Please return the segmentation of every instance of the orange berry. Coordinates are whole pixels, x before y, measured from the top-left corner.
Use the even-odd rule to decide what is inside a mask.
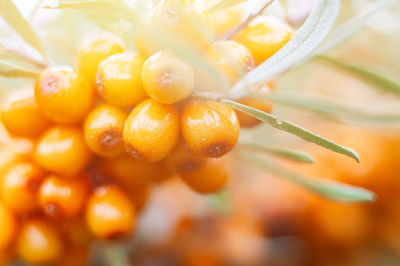
[[[131,233],[135,224],[136,214],[134,206],[127,195],[116,186],[103,186],[96,189],[91,197],[90,197],[86,211],[86,218],[89,228],[95,236],[105,239],[112,239],[117,237],[126,236]]]
[[[207,101],[193,100],[184,107],[181,117],[181,126],[183,138],[193,152],[199,155],[207,157],[220,157],[234,148],[239,136],[239,123],[236,115],[233,109],[221,103],[212,101]]]
[[[195,154],[191,151],[187,144],[182,141],[180,141],[174,148],[171,152],[165,159],[167,165],[170,170],[175,173],[183,173],[195,171],[205,164],[206,158]]]
[[[85,168],[89,162],[91,155],[89,150],[86,145],[83,134],[79,128],[57,126],[48,130],[40,139],[36,147],[34,156],[37,163],[46,170],[62,176],[72,176],[77,174]]]
[[[154,100],[160,103],[167,104],[172,104],[184,99],[190,95],[194,87],[194,73],[192,67],[174,56],[166,50],[162,50],[148,58],[143,67],[142,78],[144,87],[148,95]]]
[[[266,60],[274,54],[290,41],[294,34],[292,28],[288,25],[283,22],[270,18],[263,16],[256,19],[250,23],[248,27],[244,29],[235,36],[234,40],[240,43],[249,49],[253,56],[255,62],[257,66]]]
[[[161,104],[153,100],[149,99],[139,104],[130,114],[126,121],[124,129],[124,139],[128,150],[133,156],[150,162],[154,162],[160,160],[168,154],[176,144],[179,134],[179,117],[177,109],[175,107]]]
[[[147,185],[144,186],[139,189],[131,190],[126,191],[129,193],[129,194],[137,212],[139,213],[143,208],[146,204],[149,197],[150,191],[149,186]]]
[[[79,218],[65,220],[61,221],[61,228],[62,232],[65,236],[65,240],[67,241],[68,245],[75,247],[85,247],[90,246],[90,244],[94,241],[93,236],[89,230],[84,219],[81,219],[84,217],[77,217]]]
[[[77,74],[72,68],[66,67],[52,67],[42,72],[37,81],[35,88],[35,95],[38,106],[44,114],[54,121],[60,123],[76,123],[82,121],[91,108],[94,96],[94,91],[83,77]]]
[[[23,224],[18,240],[17,245],[19,255],[28,263],[35,264],[44,264],[53,262],[62,256],[64,250],[63,243],[61,236],[53,224],[41,219],[30,219]]]
[[[40,188],[39,195],[39,199],[40,205],[46,215],[51,218],[58,219],[72,218],[78,216],[84,208],[90,189],[90,184],[86,176],[82,175],[73,179],[64,179],[54,176],[50,176],[45,179]]]
[[[1,180],[1,196],[4,201],[11,207],[17,211],[21,213],[28,213],[32,212],[36,210],[38,206],[37,200],[38,190],[43,179],[43,173],[41,169],[34,164],[30,163],[19,163],[10,167]]]
[[[85,266],[90,265],[89,261],[90,249],[89,247],[69,247],[65,252],[65,254],[53,265],[58,266]]]
[[[18,217],[16,212],[3,202],[1,200],[0,203],[0,253],[4,250],[8,249],[14,242],[16,239],[18,234],[19,228],[19,222]]]
[[[195,191],[201,193],[212,193],[217,191],[221,189],[226,185],[228,178],[228,171],[226,161],[221,159],[209,159],[207,163],[202,167],[195,171],[191,172],[182,173],[181,176],[183,181],[191,188]]]
[[[97,83],[99,92],[106,102],[119,107],[131,107],[136,105],[147,97],[142,83],[141,75],[145,59],[140,56],[124,53],[126,54],[116,54],[106,59],[100,64],[97,76]]]
[[[49,119],[40,111],[38,106],[36,102],[33,90],[27,89],[29,90],[21,90],[14,92],[10,93],[7,100],[2,109],[2,120],[4,125],[10,134],[16,137],[33,138],[37,137],[46,130],[50,123]]]
[[[265,112],[270,113],[272,112],[272,105],[266,101],[260,100],[253,98],[244,98],[237,101],[240,103],[245,105]],[[253,117],[248,115],[241,112],[236,112],[237,116],[238,117],[240,126],[243,127],[248,128],[253,127],[261,123],[261,121],[256,118]]]
[[[79,50],[78,55],[78,65],[79,73],[83,75],[94,88],[96,81],[96,74],[98,70],[99,66],[102,61],[110,56],[115,54],[124,52],[125,48],[122,40],[118,37],[114,35],[107,34],[107,35],[92,37],[85,42]]]
[[[86,119],[84,126],[84,133],[87,145],[93,152],[106,157],[115,156],[124,152],[125,150],[123,139],[123,129],[125,121],[127,117],[127,113],[119,108],[109,105],[100,105],[91,112]]]

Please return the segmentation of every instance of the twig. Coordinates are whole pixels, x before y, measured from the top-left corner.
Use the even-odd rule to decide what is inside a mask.
[[[248,26],[250,22],[254,20],[257,17],[264,12],[264,10],[274,2],[274,0],[270,0],[260,7],[260,9],[256,12],[248,15],[247,19],[234,29],[230,31],[222,37],[222,39],[227,40],[231,39],[235,36],[242,30]]]

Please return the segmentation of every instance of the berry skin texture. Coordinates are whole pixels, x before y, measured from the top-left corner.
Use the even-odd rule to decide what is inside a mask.
[[[84,133],[86,142],[89,148],[95,153],[107,157],[112,157],[121,154],[125,151],[123,140],[123,127],[128,114],[125,111],[110,105],[100,105],[89,114],[84,124]]]
[[[49,126],[51,122],[40,110],[36,102],[33,90],[27,89],[29,90],[24,89],[11,93],[10,94],[2,109],[1,117],[4,125],[10,134],[16,137],[31,138],[39,137]]]
[[[76,175],[86,167],[90,160],[91,154],[85,142],[84,137],[80,129],[74,127],[56,126],[44,133],[37,144],[34,154],[34,159],[40,166],[46,170],[63,177],[66,176],[72,176]]]
[[[18,252],[21,258],[28,263],[33,264],[43,264],[52,263],[62,256],[64,249],[63,242],[60,234],[57,230],[54,225],[42,219],[35,218],[24,222],[17,243]]]
[[[238,140],[240,128],[236,114],[233,109],[218,102],[208,101],[193,100],[184,107],[181,117],[181,127],[183,138],[193,152],[201,156],[214,158],[222,156],[232,150]]]
[[[265,101],[252,98],[244,98],[237,101],[240,103],[245,105],[265,112],[270,113],[272,112],[272,105],[269,103]],[[237,113],[236,111],[240,126],[246,128],[250,128],[255,126],[261,123],[261,121],[253,117],[238,111]]]
[[[17,213],[6,204],[4,202],[0,201],[0,233],[1,231],[0,238],[0,253],[4,250],[8,248],[13,244],[17,237],[19,229],[19,222],[18,218]]]
[[[139,104],[131,113],[127,118],[124,129],[124,139],[127,146],[127,150],[135,157],[150,162],[155,162],[160,160],[168,154],[173,148],[177,142],[179,135],[179,117],[177,109],[173,106],[161,104],[153,100],[149,99]]]
[[[19,163],[10,167],[4,175],[1,180],[1,192],[0,194],[4,202],[15,210],[20,213],[31,213],[38,208],[38,203],[37,198],[40,185],[43,179],[43,173],[41,169],[34,164],[30,163]]]
[[[173,104],[186,98],[190,95],[194,87],[194,72],[192,67],[174,56],[169,52],[165,50],[162,50],[148,58],[143,67],[142,79],[145,90],[149,97],[160,103],[167,104]]]
[[[72,124],[77,123],[83,120],[91,107],[94,97],[94,90],[83,77],[77,74],[72,68],[66,67],[52,67],[42,72],[40,75],[35,86],[35,95],[37,103],[41,111],[48,117],[55,122],[67,124]]]
[[[112,35],[106,35],[100,36],[93,37],[88,40],[83,44],[78,53],[78,69],[79,73],[85,77],[93,88],[96,84],[96,76],[100,63],[107,58],[112,55],[124,52],[125,48],[123,42],[119,37]]]
[[[212,193],[217,191],[221,189],[226,185],[228,178],[228,173],[227,166],[225,160],[219,159],[209,159],[207,163],[202,167],[195,171],[181,174],[182,179],[190,188],[199,193]]]
[[[136,212],[133,204],[125,193],[115,186],[110,185],[108,186],[104,186],[98,187],[90,198],[88,204],[86,211],[86,220],[89,228],[95,236],[104,239],[112,239],[129,235],[132,231],[134,227],[136,218]]]
[[[39,191],[39,199],[40,205],[44,213],[49,217],[55,219],[70,219],[78,216],[84,208],[90,189],[90,184],[86,176],[82,175],[72,179],[64,179],[54,176],[47,177],[42,184]]]
[[[117,54],[110,57],[105,60],[100,64],[97,76],[97,88],[100,94],[107,103],[123,108],[128,107],[133,107],[146,98],[146,94],[142,84],[141,75],[145,59],[140,56],[126,53],[122,54]]]
[[[234,40],[240,43],[248,48],[252,54],[254,58],[256,65],[259,65],[273,55],[287,43],[290,41],[294,34],[293,29],[289,26],[283,22],[266,17],[260,17],[255,20],[251,22],[249,26],[240,32],[235,36]]]

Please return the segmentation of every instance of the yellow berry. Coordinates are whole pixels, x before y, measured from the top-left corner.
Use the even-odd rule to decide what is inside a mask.
[[[294,34],[292,28],[283,22],[269,18],[264,16],[256,19],[246,28],[239,32],[237,36],[235,36],[234,40],[240,43],[249,49],[253,56],[255,61],[256,65],[259,65],[270,57],[283,47],[286,43],[290,41]]]
[[[206,158],[195,154],[191,151],[187,144],[180,140],[171,152],[165,159],[166,164],[170,170],[174,173],[183,173],[195,171],[204,165],[206,161]]]
[[[166,50],[162,50],[148,58],[143,67],[142,78],[144,87],[149,97],[158,102],[165,104],[172,104],[184,99],[190,95],[194,86],[194,74],[193,69],[191,66],[180,60]]]
[[[236,115],[233,109],[221,103],[212,101],[207,101],[193,100],[184,107],[181,117],[181,127],[183,138],[193,152],[199,155],[207,157],[220,157],[234,148],[239,136],[239,123]]]
[[[4,250],[8,249],[14,242],[16,239],[18,235],[19,227],[19,222],[18,218],[17,213],[6,204],[4,202],[0,201],[0,233],[1,231],[0,238],[0,253]]]
[[[41,111],[52,120],[59,123],[76,123],[82,121],[91,108],[94,96],[94,91],[84,78],[77,74],[72,68],[66,67],[52,67],[42,72],[38,79],[35,88],[35,95],[37,103]]]
[[[132,231],[135,225],[136,215],[135,208],[127,195],[117,187],[108,185],[110,186],[106,186],[98,187],[90,198],[88,204],[86,211],[86,220],[89,228],[95,236],[105,239],[112,239],[129,235]]]
[[[45,131],[51,122],[40,110],[36,102],[33,89],[24,89],[10,93],[7,100],[2,109],[2,120],[4,125],[10,134],[16,137],[33,138],[40,136],[41,133]]]
[[[265,112],[270,113],[272,112],[272,105],[266,101],[253,98],[244,98],[237,101],[240,103],[245,105]],[[256,118],[243,113],[238,111],[237,114],[238,120],[239,118],[239,123],[241,127],[248,128],[253,127],[261,123],[261,121]]]
[[[61,176],[72,176],[77,174],[85,168],[89,162],[91,157],[91,153],[86,145],[83,134],[79,128],[71,127],[56,126],[48,130],[40,139],[36,147],[34,155],[35,161],[46,170]]]
[[[179,117],[177,109],[173,106],[161,104],[153,100],[149,99],[139,104],[130,114],[126,121],[124,129],[124,139],[128,150],[133,156],[150,162],[154,162],[159,160],[166,156],[170,152],[177,142],[179,134]]]
[[[103,61],[100,65],[97,76],[97,83],[99,92],[106,102],[113,105],[121,107],[131,107],[136,105],[147,97],[142,83],[141,75],[145,59],[140,56],[126,53],[124,54],[117,54],[110,57]]]
[[[87,145],[94,153],[108,157],[117,155],[123,153],[125,149],[123,141],[123,129],[127,114],[125,111],[110,105],[100,105],[91,112],[86,119],[84,126],[84,133]]]
[[[212,13],[212,18],[214,22],[216,34],[219,36],[222,36],[226,34],[230,31],[235,29],[242,22],[243,16],[243,10],[242,6],[238,5],[229,8],[223,9],[214,13]]]
[[[99,66],[102,61],[110,56],[115,54],[124,52],[125,48],[123,42],[119,37],[112,35],[106,35],[102,36],[93,37],[86,41],[79,50],[78,55],[78,67],[79,73],[83,75],[94,88],[96,81],[96,75]]]

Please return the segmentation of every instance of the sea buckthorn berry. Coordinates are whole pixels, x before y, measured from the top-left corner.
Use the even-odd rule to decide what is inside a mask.
[[[149,197],[150,191],[149,185],[146,185],[140,188],[141,189],[129,190],[127,191],[131,197],[131,199],[134,204],[136,211],[137,209],[138,214],[143,208],[146,204]]]
[[[18,235],[19,227],[19,222],[18,217],[16,212],[12,209],[5,203],[1,201],[0,202],[0,233],[1,231],[0,238],[0,253],[8,248],[13,244],[16,239]]]
[[[154,162],[159,160],[166,156],[173,148],[178,140],[179,132],[179,117],[177,109],[173,106],[161,104],[153,100],[149,99],[139,104],[130,114],[126,121],[124,129],[124,139],[128,150],[134,157],[145,160],[149,162]]]
[[[94,96],[94,90],[83,77],[77,74],[72,68],[66,67],[51,67],[43,72],[39,77],[35,86],[35,95],[38,105],[42,112],[52,120],[59,123],[76,123],[82,121],[91,108]]]
[[[34,164],[30,163],[19,163],[10,167],[7,171],[2,178],[1,183],[1,196],[5,203],[20,213],[28,213],[32,212],[36,210],[38,206],[37,198],[40,185],[43,179],[43,173],[41,169]]]
[[[239,5],[234,6],[229,8],[223,9],[212,14],[212,20],[213,18],[216,33],[218,36],[222,36],[232,30],[236,28],[241,22],[243,18],[243,7]]]
[[[181,174],[182,180],[191,188],[195,191],[201,193],[210,193],[215,192],[221,189],[226,185],[228,178],[228,172],[227,168],[226,161],[222,159],[209,159],[207,163],[202,167],[195,171]]]
[[[77,174],[83,170],[87,165],[91,157],[91,153],[86,145],[83,134],[79,128],[71,127],[56,126],[50,129],[40,138],[35,150],[34,157],[36,162],[47,171],[63,176],[72,176]]]
[[[110,105],[100,105],[89,114],[84,125],[84,133],[87,145],[95,153],[107,157],[115,156],[124,152],[125,150],[123,139],[123,127],[128,114],[125,111]]]
[[[131,107],[136,105],[147,97],[142,83],[141,75],[145,59],[138,55],[125,53],[123,54],[117,54],[110,57],[103,61],[100,65],[97,76],[97,84],[99,92],[106,102],[119,107]]]
[[[54,265],[55,266],[85,266],[90,265],[89,261],[90,249],[89,247],[79,247],[71,246],[65,251],[63,256],[59,259],[57,261]]]
[[[134,206],[127,195],[121,190],[115,186],[103,186],[96,189],[91,197],[90,197],[86,211],[86,218],[89,228],[95,236],[105,239],[112,239],[124,236],[128,236],[132,231],[135,225],[136,213]]]
[[[175,173],[182,173],[191,172],[196,170],[203,166],[207,160],[206,158],[193,153],[188,146],[184,141],[179,141],[178,143],[165,159],[167,165],[170,170]]]
[[[272,105],[269,103],[265,101],[253,98],[244,98],[237,101],[240,103],[245,105],[265,112],[270,113],[272,112]],[[240,126],[243,127],[248,128],[253,127],[261,123],[261,121],[253,117],[248,115],[241,112],[236,112],[238,117]]]
[[[90,184],[86,176],[82,175],[73,179],[64,179],[54,176],[50,176],[45,179],[42,184],[39,191],[39,203],[45,214],[49,217],[55,219],[69,219],[77,216],[80,214],[84,207],[90,191]]]
[[[10,93],[10,94],[2,109],[2,120],[4,125],[10,134],[16,137],[33,138],[37,137],[47,129],[51,122],[42,112],[39,108],[35,100],[34,91],[29,89],[25,91],[25,89]]]
[[[155,101],[165,104],[173,104],[188,97],[191,93],[194,87],[194,74],[193,69],[191,66],[180,60],[166,50],[162,50],[148,58],[143,67],[142,78],[144,87],[148,95]]]
[[[118,37],[114,35],[108,34],[101,36],[97,36],[86,41],[83,45],[79,50],[78,55],[78,68],[79,72],[87,79],[90,84],[94,87],[96,83],[96,76],[100,63],[105,59],[112,55],[124,52],[125,48],[122,40]]]
[[[52,263],[62,256],[64,250],[62,238],[60,234],[53,224],[41,219],[36,218],[25,221],[20,232],[17,243],[18,254],[28,263],[35,264],[43,264]]]
[[[236,115],[233,109],[221,103],[212,101],[207,101],[193,100],[184,107],[181,117],[181,127],[183,138],[193,152],[199,155],[207,157],[220,157],[234,148],[239,136],[239,123]]]
[[[252,54],[254,58],[256,65],[258,65],[265,61],[279,50],[287,43],[290,41],[294,34],[292,28],[283,22],[263,16],[259,17],[250,23],[248,27],[244,29],[235,36],[234,40],[242,44],[248,48]]]

